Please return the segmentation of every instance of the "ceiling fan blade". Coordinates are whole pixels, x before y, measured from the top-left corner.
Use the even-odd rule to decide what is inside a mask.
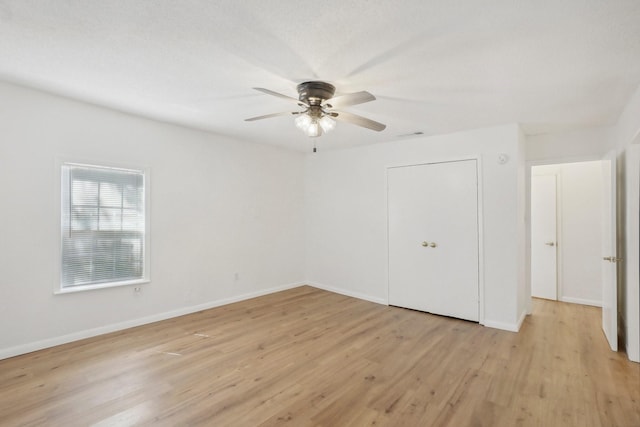
[[[292,115],[299,114],[298,112],[278,112],[280,113],[275,113],[254,117],[245,119],[245,121],[253,121],[265,119],[275,117],[288,115]]]
[[[360,104],[372,101],[376,99],[374,95],[366,91],[362,91],[353,93],[337,96],[325,101],[323,104],[329,108],[340,108],[342,107]]]
[[[384,130],[386,127],[386,125],[358,115],[344,112],[332,111],[331,116],[337,120],[353,124],[373,130],[378,132]]]
[[[295,98],[269,90],[269,89],[255,87],[254,89],[261,92],[284,99],[294,102],[297,104],[302,105],[308,106],[309,105],[304,102],[299,100],[300,99]]]

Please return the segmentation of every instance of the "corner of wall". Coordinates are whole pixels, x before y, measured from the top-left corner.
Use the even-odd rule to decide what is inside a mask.
[[[518,268],[517,301],[518,299],[517,309],[518,313],[523,313],[519,317],[518,328],[529,308],[530,294],[530,289],[528,277],[528,273],[530,267],[527,261],[527,212],[528,214],[527,205],[527,169],[525,151],[526,138],[521,127],[518,125],[518,142],[517,146],[518,152],[517,165],[518,169],[517,174],[517,183],[518,187],[517,204],[518,260]]]

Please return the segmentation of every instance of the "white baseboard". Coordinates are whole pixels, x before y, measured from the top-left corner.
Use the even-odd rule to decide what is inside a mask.
[[[519,330],[519,323],[510,323],[488,320],[486,318],[483,324],[486,328],[487,327],[503,330],[513,332],[518,332]]]
[[[517,323],[517,331],[519,331],[526,317],[529,313],[528,313],[525,311],[524,310],[521,314]]]
[[[376,297],[347,290],[314,282],[307,281],[306,284],[313,287],[335,293],[341,294],[347,296],[372,302],[384,305],[389,305],[385,299]]]
[[[89,329],[30,343],[3,349],[0,349],[0,360],[63,344],[113,332],[142,325],[172,318],[208,309],[261,296],[305,285],[307,283],[301,282],[292,283],[226,298],[192,306],[185,307],[144,317],[95,328]]]
[[[603,307],[601,301],[591,300],[578,298],[570,297],[562,297],[561,296],[560,301],[564,302],[571,303],[586,305],[599,307]]]
[[[313,287],[324,290],[372,302],[384,305],[388,305],[388,303],[385,299],[372,296],[335,287],[326,285],[320,283],[307,281],[306,284]],[[523,312],[519,318],[517,323],[509,323],[487,320],[484,321],[484,326],[509,331],[514,332],[518,332],[527,314],[526,312]]]
[[[518,321],[515,323],[510,323],[488,320],[486,318],[483,324],[486,328],[487,327],[504,330],[512,332],[519,332],[520,329],[527,315],[527,311],[524,310],[519,317]]]
[[[320,283],[307,281],[306,284],[313,287],[324,290],[360,299],[384,305],[388,305],[388,303],[385,299],[359,293],[344,289],[326,285]],[[518,332],[527,314],[526,312],[523,312],[516,323],[509,323],[487,320],[485,318],[484,326],[509,331],[514,332]]]
[[[306,281],[288,284],[239,295],[227,298],[156,314],[100,327],[90,329],[4,349],[0,349],[0,360],[59,345],[79,340],[122,330],[184,315],[249,299],[306,285],[320,289],[384,305],[389,305],[385,299],[319,283]],[[516,324],[488,320],[484,320],[484,326],[514,332],[518,332],[526,315],[524,311]]]

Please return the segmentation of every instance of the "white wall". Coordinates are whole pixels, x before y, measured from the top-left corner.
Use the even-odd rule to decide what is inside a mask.
[[[536,166],[532,168],[532,175],[557,175],[559,222],[558,220],[558,299],[562,301],[600,306],[602,302],[602,287],[601,283],[602,273],[602,235],[601,231],[602,223],[603,194],[602,165],[601,161],[586,162]]]
[[[640,87],[638,87],[626,106],[617,123],[614,130],[615,141],[618,154],[618,164],[621,198],[622,202],[619,206],[619,219],[622,219],[618,233],[619,251],[618,256],[626,259],[619,267],[618,273],[622,278],[619,289],[619,304],[622,309],[621,318],[627,354],[631,360],[640,362],[640,280],[639,265],[638,206],[640,171],[640,155],[637,147],[632,147],[632,144],[640,144]]]
[[[0,82],[0,358],[46,346],[267,292],[300,283],[304,276],[303,154],[261,145],[244,143],[206,133],[152,121]],[[98,164],[104,162],[150,168],[151,204],[151,283],[143,285],[142,294],[135,296],[131,286],[60,295],[53,295],[58,272],[57,246],[59,242],[58,203],[54,195],[59,181],[56,160],[59,156]]]
[[[526,165],[526,137],[523,133],[522,128],[518,127],[518,133],[517,192],[517,216],[518,232],[517,236],[518,244],[518,281],[520,285],[518,287],[518,305],[517,312],[521,314],[522,320],[529,311],[529,305],[531,301],[531,293],[528,280],[529,268],[526,257],[528,248],[526,244],[528,234],[527,225],[527,221],[528,213],[527,209],[528,203],[526,199],[527,195],[528,169]]]
[[[614,129],[611,127],[599,127],[573,131],[550,134],[532,135],[526,137],[525,153],[526,161],[534,163],[552,162],[556,162],[554,163],[601,159],[613,146],[613,137]]]
[[[519,129],[515,124],[442,136],[426,137],[350,149],[309,154],[306,160],[306,267],[307,279],[317,286],[375,301],[386,303],[388,286],[386,172],[388,166],[406,165],[476,156],[481,159],[484,251],[484,317],[486,325],[508,329],[517,330],[526,309],[519,301],[519,295],[524,293],[524,273],[521,247],[524,230],[524,205],[524,197],[519,193],[518,172],[524,169]],[[503,165],[497,164],[498,153],[506,153],[511,160]]]

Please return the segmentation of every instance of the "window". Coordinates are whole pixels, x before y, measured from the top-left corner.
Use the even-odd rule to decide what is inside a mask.
[[[62,201],[61,230],[62,234],[61,291],[77,290],[141,282],[147,280],[146,250],[147,246],[145,204],[145,171],[122,169],[80,164],[64,163],[62,167]]]

